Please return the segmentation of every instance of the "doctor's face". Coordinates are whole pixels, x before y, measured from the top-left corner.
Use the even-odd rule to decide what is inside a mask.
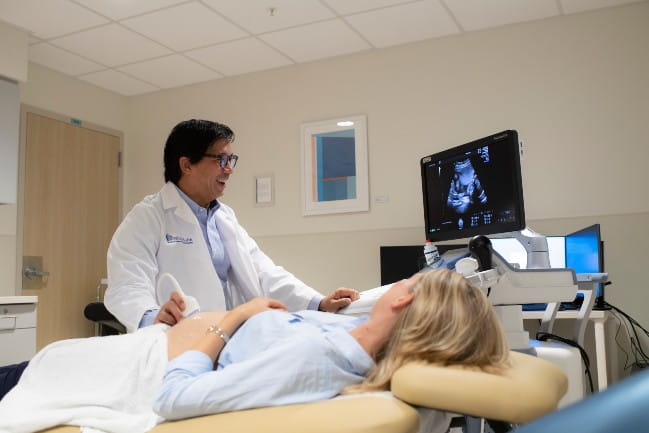
[[[206,151],[206,155],[199,161],[183,170],[183,174],[179,183],[184,192],[198,204],[204,206],[210,203],[211,201],[220,197],[224,194],[229,177],[233,173],[233,169],[229,163],[222,167],[220,159],[229,157],[233,153],[231,143],[225,139],[221,139],[212,144]]]

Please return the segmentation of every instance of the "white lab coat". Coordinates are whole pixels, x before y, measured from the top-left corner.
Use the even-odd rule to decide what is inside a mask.
[[[167,183],[158,193],[146,197],[131,210],[114,234],[108,250],[108,286],[104,301],[106,306],[130,332],[136,330],[142,317],[147,310],[160,308],[154,293],[157,279],[162,273],[171,273],[178,281],[186,294],[196,298],[202,311],[225,311],[226,307],[222,284],[215,270],[197,218],[172,183]],[[232,209],[222,203],[214,215],[231,265],[228,275],[228,291],[234,307],[256,297],[263,296],[277,299],[284,303],[290,311],[304,310],[319,293],[276,264],[261,251],[256,243],[238,222]]]

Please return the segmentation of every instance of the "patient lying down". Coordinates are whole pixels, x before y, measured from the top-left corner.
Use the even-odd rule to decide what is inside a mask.
[[[288,313],[278,301],[258,298],[225,313],[202,313],[184,320],[172,328],[156,325],[127,335],[61,341],[46,347],[32,360],[17,386],[0,402],[0,431],[17,432],[34,431],[61,424],[77,425],[103,431],[116,432],[146,431],[165,419],[177,419],[250,408],[310,402],[334,397],[339,394],[389,389],[391,374],[406,362],[417,361],[478,366],[488,371],[496,371],[507,363],[508,349],[498,319],[481,291],[469,285],[461,275],[447,270],[438,270],[395,283],[376,303],[369,317],[359,318],[313,311]]]

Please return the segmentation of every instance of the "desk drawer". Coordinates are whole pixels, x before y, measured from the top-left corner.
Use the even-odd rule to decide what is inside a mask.
[[[36,352],[36,328],[30,328],[28,329],[17,329],[10,331],[4,330],[0,330],[0,366],[12,364],[28,360],[32,358]]]
[[[36,327],[36,304],[0,304],[0,330],[32,328]]]

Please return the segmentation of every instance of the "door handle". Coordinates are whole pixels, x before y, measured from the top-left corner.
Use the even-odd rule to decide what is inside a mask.
[[[23,271],[23,274],[26,278],[31,279],[34,277],[40,277],[49,276],[49,272],[39,270],[33,267],[25,267]]]

